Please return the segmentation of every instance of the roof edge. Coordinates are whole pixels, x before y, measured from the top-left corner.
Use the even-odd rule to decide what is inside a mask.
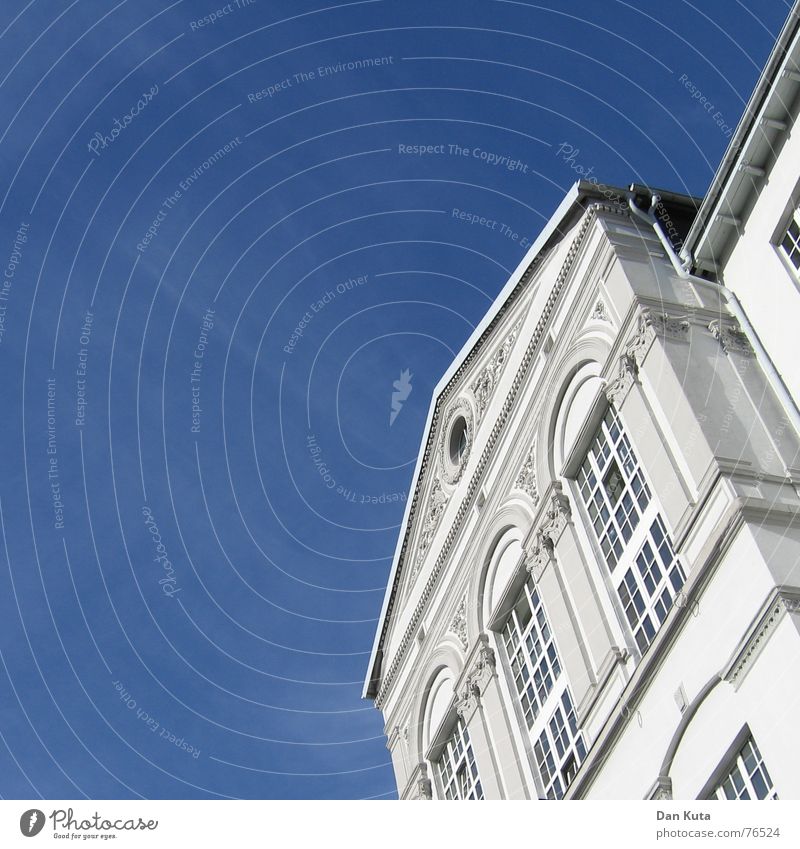
[[[682,254],[692,256],[712,225],[712,214],[724,197],[735,171],[735,167],[755,129],[757,119],[769,98],[777,79],[778,71],[790,54],[789,48],[800,34],[800,0],[795,0],[773,48],[746,105],[742,116],[702,202],[694,222],[686,237]]]

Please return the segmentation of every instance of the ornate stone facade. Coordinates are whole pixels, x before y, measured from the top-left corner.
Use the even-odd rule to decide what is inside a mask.
[[[501,375],[509,355],[519,332],[521,323],[519,320],[514,326],[504,341],[496,350],[471,386],[472,391],[475,398],[478,422],[482,418]]]
[[[492,677],[496,674],[496,659],[494,651],[486,642],[482,641],[473,660],[472,667],[459,694],[456,706],[456,710],[462,718],[467,719],[480,704],[481,696]]]
[[[514,486],[528,495],[533,502],[534,506],[538,506],[540,499],[536,477],[536,443],[534,442],[530,449],[515,481]]]
[[[590,320],[601,321],[608,323],[611,321],[605,304],[602,299],[598,299],[594,307],[590,317]]]
[[[468,645],[466,611],[466,598],[462,600],[450,625],[450,631],[457,636],[464,650],[467,651]]]
[[[718,341],[724,353],[728,354],[735,353],[747,356],[753,356],[753,350],[746,336],[737,323],[730,321],[723,322],[718,320],[714,320],[709,323],[708,328],[711,333]]]
[[[632,354],[626,353],[620,357],[618,367],[618,376],[608,384],[605,391],[609,402],[617,408],[621,407],[622,404],[629,391],[637,379],[638,369],[635,359]]]
[[[456,400],[448,409],[444,417],[439,438],[439,464],[443,478],[450,485],[456,484],[460,478],[469,460],[474,438],[475,422],[471,404],[463,397]],[[463,417],[466,427],[466,449],[458,462],[454,462],[450,455],[451,426],[459,417]]]
[[[637,328],[628,341],[619,360],[617,377],[610,382],[606,389],[607,398],[615,407],[620,407],[632,386],[637,380],[639,370],[656,338],[670,339],[678,341],[688,341],[690,324],[687,319],[664,313],[656,313],[649,309],[643,309],[637,320]]]
[[[787,423],[775,431],[777,401],[762,370],[708,356],[712,332],[727,353],[746,348],[724,302],[701,281],[693,287],[659,248],[655,236],[618,205],[597,204],[593,187],[580,183],[575,201],[541,240],[562,262],[547,262],[534,273],[527,294],[510,285],[485,329],[461,364],[454,364],[436,395],[415,491],[365,688],[386,717],[387,726],[410,721],[415,751],[407,754],[394,734],[391,754],[407,798],[424,794],[413,764],[423,757],[433,777],[447,764],[455,776],[468,764],[488,798],[608,798],[620,795],[669,800],[673,786],[687,798],[709,794],[747,722],[769,730],[771,717],[800,700],[800,684],[780,672],[789,648],[798,648],[797,601],[763,597],[779,579],[783,596],[800,593],[780,563],[800,561],[796,523],[800,501],[787,471],[800,450]],[[459,410],[468,422],[470,464],[453,475],[447,462],[466,448],[454,435]],[[693,708],[702,682],[711,680],[727,721]],[[783,742],[767,732],[756,734],[766,764],[779,763]],[[409,565],[426,560],[425,573],[412,596],[400,593]],[[664,200],[684,223],[696,210],[693,198]],[[554,769],[544,769],[535,746],[553,753]],[[777,699],[757,700],[766,680]],[[676,707],[668,697],[677,687],[686,694]],[[607,415],[603,379],[607,396],[619,414]],[[727,413],[731,425],[717,427]]]
[[[567,496],[557,488],[551,493],[549,506],[545,510],[539,525],[534,535],[534,544],[527,553],[526,564],[528,570],[537,582],[548,563],[553,557],[555,546],[571,517],[571,510]]]
[[[441,479],[437,476],[433,481],[428,498],[427,511],[423,520],[416,548],[416,554],[413,561],[413,567],[411,575],[411,583],[415,579],[421,567],[436,531],[447,503],[447,496],[443,489]]]

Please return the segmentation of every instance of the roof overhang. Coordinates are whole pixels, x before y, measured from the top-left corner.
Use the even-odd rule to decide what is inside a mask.
[[[767,174],[792,126],[792,118],[800,92],[800,0],[796,0],[752,95],[688,235],[681,255],[700,271],[717,273],[726,261],[757,198],[762,179]]]

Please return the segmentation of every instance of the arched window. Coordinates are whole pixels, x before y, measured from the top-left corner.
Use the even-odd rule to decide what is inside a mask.
[[[435,764],[437,769],[441,788],[445,799],[482,800],[484,795],[467,727],[460,717],[454,725]]]
[[[512,527],[501,534],[492,551],[486,574],[486,581],[483,592],[483,622],[490,622],[498,609],[500,603],[510,584],[514,580],[523,555],[522,543],[523,533],[519,527]]]
[[[423,743],[426,750],[429,748],[451,705],[453,694],[454,675],[446,666],[437,675],[430,688],[425,714]]]
[[[593,408],[602,395],[603,383],[599,375],[600,367],[598,363],[592,361],[583,364],[572,377],[563,395],[556,420],[553,437],[555,473],[558,474],[575,447],[578,438]]]
[[[684,572],[675,554],[669,533],[617,411],[611,406],[597,427],[578,471],[577,484],[590,526],[600,548],[611,582],[616,590],[640,653],[644,653],[651,643],[685,581]]]
[[[468,730],[464,722],[453,710],[453,674],[449,668],[443,668],[437,675],[430,688],[425,715],[425,724],[423,741],[435,773],[437,796],[446,799],[484,799],[483,790]]]
[[[586,748],[582,733],[578,730],[573,701],[544,606],[533,579],[529,576],[502,630],[501,638],[512,682],[533,747],[534,755],[542,786],[541,793],[547,799],[562,799],[586,754]]]

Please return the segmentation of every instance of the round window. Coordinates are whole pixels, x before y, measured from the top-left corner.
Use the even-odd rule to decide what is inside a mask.
[[[450,484],[455,484],[460,478],[469,457],[474,436],[473,421],[473,412],[468,402],[463,398],[456,401],[445,414],[439,443],[440,465],[445,481]]]
[[[468,432],[466,419],[462,416],[458,416],[455,420],[450,431],[449,448],[450,459],[452,464],[460,467],[468,451]]]

